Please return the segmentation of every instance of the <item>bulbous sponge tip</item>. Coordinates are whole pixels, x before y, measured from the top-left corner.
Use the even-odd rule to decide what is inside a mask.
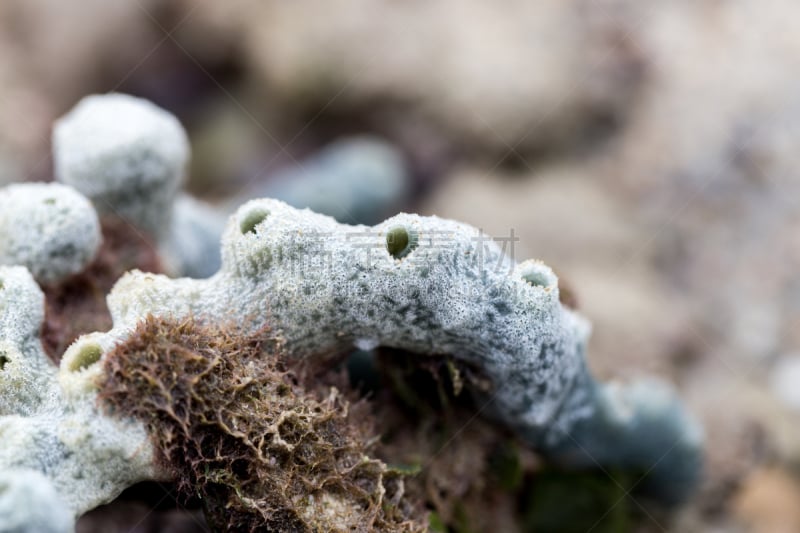
[[[89,200],[69,186],[52,183],[26,183],[11,185],[0,190],[0,260],[0,264],[25,266],[39,282],[55,282],[83,270],[95,256],[101,243],[101,230],[97,214]]]
[[[156,236],[168,223],[174,201],[182,183],[190,151],[187,134],[175,116],[146,100],[122,94],[111,94],[86,96],[68,113],[56,122],[53,133],[54,166],[57,180],[74,187],[91,199],[98,211],[113,213]]]

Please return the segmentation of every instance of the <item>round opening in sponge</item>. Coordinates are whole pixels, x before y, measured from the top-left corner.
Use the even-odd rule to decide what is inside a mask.
[[[79,351],[69,363],[69,370],[72,372],[76,372],[85,369],[100,360],[103,352],[101,347],[97,344],[91,343],[80,347]]]
[[[388,252],[396,259],[401,259],[409,254],[417,247],[418,241],[418,234],[413,230],[409,230],[402,226],[397,226],[389,230],[386,235],[386,247]]]
[[[240,229],[242,234],[252,233],[256,233],[256,227],[266,219],[270,214],[269,210],[262,208],[256,208],[247,213],[241,221],[240,224]]]
[[[521,273],[521,278],[531,286],[545,288],[556,286],[558,281],[556,276],[551,269],[542,263],[535,262],[537,263],[526,264]]]

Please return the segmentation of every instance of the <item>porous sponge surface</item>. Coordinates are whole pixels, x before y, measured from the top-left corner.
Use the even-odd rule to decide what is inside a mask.
[[[72,518],[110,500],[136,481],[158,477],[153,461],[152,447],[142,424],[107,416],[96,401],[96,389],[93,383],[99,369],[95,356],[86,360],[87,346],[98,358],[102,350],[111,347],[85,338],[67,350],[60,370],[52,364],[43,351],[39,335],[44,309],[43,294],[29,272],[24,267],[0,267],[0,399],[0,472],[34,470],[45,476]],[[19,509],[31,505],[13,498],[26,498],[30,490],[0,491],[0,511]],[[38,493],[48,490],[41,479],[33,489]],[[0,524],[9,517],[0,514]]]
[[[606,464],[648,472],[654,494],[668,501],[681,501],[697,485],[702,465],[702,431],[669,387],[659,382],[635,383],[625,386],[598,384],[586,368],[584,351],[591,327],[583,317],[560,303],[557,275],[540,261],[513,262],[498,243],[471,226],[435,217],[400,214],[374,226],[349,226],[310,211],[295,209],[277,200],[264,199],[247,202],[229,219],[222,241],[222,269],[208,280],[175,279],[132,271],[118,282],[108,299],[115,326],[108,335],[120,341],[146,313],[168,317],[192,316],[213,322],[235,322],[248,332],[268,325],[285,337],[287,350],[297,358],[382,345],[425,354],[449,354],[480,369],[493,384],[482,411],[507,425],[548,456],[567,465],[589,467]]]
[[[56,178],[62,183],[72,186],[92,200],[99,212],[113,213],[158,238],[169,228],[174,200],[182,184],[190,151],[187,135],[178,120],[171,114],[146,100],[122,94],[112,93],[85,97],[68,113],[56,122],[53,132],[53,153]]]
[[[430,354],[450,353],[479,366],[494,381],[496,410],[502,418],[518,426],[538,428],[550,425],[579,373],[583,371],[582,354],[589,327],[585,320],[559,303],[557,277],[541,262],[514,263],[491,238],[464,223],[403,213],[372,227],[338,224],[334,219],[305,210],[295,209],[277,200],[264,199],[248,202],[229,220],[222,242],[223,267],[209,280],[172,279],[133,271],[120,280],[109,297],[109,306],[119,335],[148,313],[178,316],[192,315],[216,321],[233,319],[252,331],[268,323],[286,338],[287,348],[298,357],[364,346],[389,346]],[[397,237],[405,236],[405,254],[394,248]]]
[[[83,270],[96,254],[101,242],[101,233],[97,214],[89,201],[71,187],[54,183],[24,183],[11,185],[0,189],[0,264],[25,266],[40,282],[55,282]]]

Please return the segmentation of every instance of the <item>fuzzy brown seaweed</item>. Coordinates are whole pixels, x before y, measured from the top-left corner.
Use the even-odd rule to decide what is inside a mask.
[[[148,316],[127,340],[107,355],[99,398],[117,415],[134,417],[145,423],[166,471],[176,479],[183,494],[201,497],[209,523],[219,530],[252,531],[422,531],[426,528],[409,517],[410,504],[405,500],[401,475],[369,455],[374,443],[371,418],[332,386],[305,390],[297,373],[287,367],[280,340],[266,331],[244,337],[229,329],[199,324],[192,320],[175,321]]]

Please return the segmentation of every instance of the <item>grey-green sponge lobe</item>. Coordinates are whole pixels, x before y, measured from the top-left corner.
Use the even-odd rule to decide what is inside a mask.
[[[28,469],[11,469],[9,470],[0,470],[0,533],[69,533],[74,530],[72,514],[47,478],[37,471]]]
[[[127,325],[148,313],[181,315],[191,313],[217,320],[231,320],[257,328],[267,321],[285,335],[288,348],[299,356],[348,349],[357,342],[404,348],[422,353],[452,353],[479,365],[495,380],[497,410],[514,423],[545,427],[561,404],[581,366],[581,350],[589,329],[585,320],[559,305],[557,284],[545,287],[529,285],[497,245],[470,226],[434,217],[400,214],[374,227],[341,225],[329,217],[293,208],[276,200],[259,200],[246,203],[232,218],[223,237],[223,267],[217,275],[206,281],[175,280],[144,274],[132,274],[118,283],[108,300],[116,323]],[[401,226],[416,234],[416,248],[400,260],[392,256],[386,245],[387,231]]]
[[[189,145],[185,131],[174,116],[146,100],[127,95],[111,93],[86,97],[56,123],[53,133],[54,162],[56,178],[61,182],[72,186],[90,198],[100,212],[111,212],[158,238],[170,227],[173,203],[182,183],[189,154]]]
[[[449,353],[479,367],[494,383],[484,411],[503,422],[544,453],[570,466],[615,466],[651,472],[649,481],[667,502],[684,499],[699,477],[702,441],[700,431],[670,389],[641,385],[620,389],[597,383],[588,372],[583,355],[590,327],[585,319],[560,304],[557,277],[547,266],[534,260],[517,264],[479,230],[454,221],[402,213],[373,227],[340,225],[334,219],[267,199],[248,202],[229,219],[222,241],[222,269],[209,279],[177,279],[134,271],[119,280],[107,299],[115,326],[109,332],[84,335],[66,351],[58,371],[49,364],[37,336],[42,318],[43,295],[29,273],[22,267],[0,267],[0,354],[5,360],[0,371],[0,469],[31,468],[45,475],[74,516],[110,499],[134,482],[159,476],[145,428],[137,422],[110,418],[99,409],[94,382],[101,371],[96,359],[129,336],[135,324],[149,314],[174,318],[189,317],[256,330],[268,325],[283,334],[287,349],[298,358],[349,350],[354,346],[390,346],[427,354]],[[399,227],[416,236],[416,246],[399,259],[387,247],[387,233]]]
[[[346,348],[358,339],[425,353],[456,353],[485,367],[497,366],[497,371],[513,373],[514,365],[540,369],[535,376],[543,379],[552,367],[553,374],[573,375],[578,367],[579,351],[588,333],[588,323],[559,304],[557,282],[547,287],[532,287],[519,276],[519,267],[506,257],[498,246],[475,228],[454,221],[402,213],[376,226],[347,226],[306,210],[297,210],[275,200],[257,200],[244,205],[233,219],[246,219],[252,211],[270,211],[254,233],[241,234],[232,223],[223,237],[223,270],[216,282],[230,285],[235,293],[256,290],[268,304],[268,315],[286,335],[289,347],[301,355],[338,347]],[[387,236],[401,228],[414,237],[414,248],[398,259],[387,245]]]
[[[495,386],[484,410],[508,425],[545,453],[576,466],[603,464],[653,471],[654,485],[675,484],[663,494],[670,501],[687,495],[698,479],[702,442],[696,425],[669,388],[659,391],[659,401],[653,402],[636,385],[618,401],[589,375],[583,355],[590,328],[586,320],[560,303],[557,277],[550,268],[538,261],[513,262],[494,241],[468,225],[435,217],[401,214],[374,226],[349,226],[310,211],[296,209],[276,200],[264,199],[246,202],[229,220],[222,242],[222,270],[207,280],[172,279],[150,274],[131,272],[118,282],[108,299],[116,328],[108,334],[118,339],[146,314],[178,317],[192,315],[213,321],[232,322],[254,330],[269,324],[285,336],[287,349],[301,357],[380,345],[430,354],[449,353],[481,368]],[[387,243],[387,235],[400,227],[415,238],[415,246],[400,258]],[[682,472],[675,480],[668,479],[672,472]]]
[[[56,123],[53,133],[55,171],[57,179],[76,188],[91,200],[98,212],[120,218],[152,239],[158,247],[165,270],[171,274],[206,278],[219,269],[219,239],[224,223],[224,217],[211,207],[180,192],[190,151],[187,135],[175,116],[146,100],[122,94],[111,93],[85,97],[68,113]]]
[[[96,211],[87,199],[71,187],[54,183],[25,183],[11,185],[0,189],[0,264],[26,266],[39,282],[54,282],[83,270],[96,254],[101,242],[101,231]]]
[[[98,402],[94,381],[100,370],[98,364],[78,365],[87,345],[96,344],[104,351],[112,347],[101,338],[93,339],[91,334],[77,341],[65,352],[60,371],[45,355],[38,335],[44,315],[44,295],[29,272],[24,267],[0,267],[0,355],[4,361],[0,373],[0,479],[23,487],[13,493],[22,496],[49,490],[44,482],[31,486],[25,485],[30,470],[45,476],[57,498],[52,499],[53,513],[62,502],[70,525],[75,517],[99,505],[110,501],[131,484],[143,479],[152,479],[158,475],[153,459],[153,451],[143,425],[133,421],[121,420],[107,416]],[[42,516],[36,504],[11,509],[9,517],[27,516],[32,524],[45,524],[37,522]],[[0,532],[4,521],[4,505],[9,502],[0,491]],[[48,531],[44,526],[21,531]]]

